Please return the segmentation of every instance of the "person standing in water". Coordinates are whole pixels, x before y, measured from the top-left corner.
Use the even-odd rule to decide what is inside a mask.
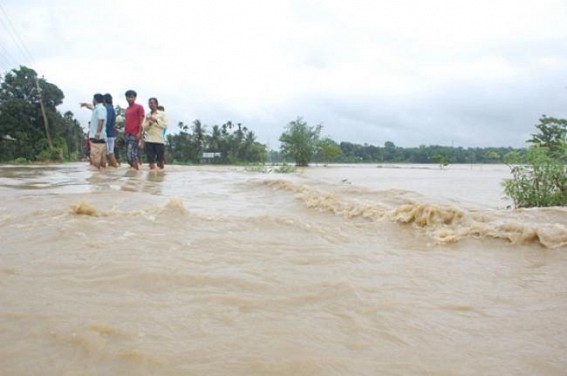
[[[144,146],[148,164],[149,162],[150,169],[155,169],[156,165],[162,170],[164,167],[164,157],[165,147],[164,132],[167,127],[167,118],[164,111],[158,110],[158,102],[157,98],[150,98],[148,102],[150,110],[145,119],[143,127],[144,131],[147,133]]]
[[[116,116],[115,110],[113,106],[113,99],[111,94],[108,93],[104,95],[104,104],[106,108],[107,112],[106,133],[107,139],[107,158],[109,166],[118,167],[118,163],[114,153],[116,136],[117,134],[115,126]]]
[[[107,111],[103,104],[104,100],[104,96],[98,93],[93,96],[92,111],[91,119],[89,129],[90,157],[91,164],[99,170],[105,166],[106,142],[106,129],[105,125],[107,120]],[[81,103],[82,107],[92,108],[86,103]]]
[[[137,170],[139,169],[139,162],[138,147],[143,133],[142,125],[144,121],[145,112],[143,106],[136,103],[137,93],[133,90],[129,90],[124,93],[129,106],[125,109],[125,139],[127,147],[127,158],[130,166]]]

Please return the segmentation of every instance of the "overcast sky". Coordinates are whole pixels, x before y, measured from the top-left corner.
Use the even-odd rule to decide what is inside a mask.
[[[126,107],[124,93],[128,88],[138,91],[138,102],[147,107],[147,98],[155,96],[166,107],[172,132],[176,132],[178,122],[191,123],[197,118],[209,128],[227,121],[240,122],[256,133],[257,139],[275,149],[286,124],[300,116],[310,125],[323,124],[322,135],[340,141],[381,145],[390,140],[399,146],[439,145],[471,147],[506,146],[523,147],[542,114],[567,119],[567,0],[184,0],[180,1],[66,0],[0,0],[0,68],[3,73],[24,64],[64,91],[65,99],[59,111],[71,110],[86,129],[90,111],[79,108],[79,101],[90,101],[94,92],[112,93],[116,104]]]

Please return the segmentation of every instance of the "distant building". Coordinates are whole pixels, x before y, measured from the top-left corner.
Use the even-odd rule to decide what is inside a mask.
[[[16,139],[7,134],[8,135],[3,136],[2,139],[6,141],[16,141]]]
[[[201,162],[207,163],[211,163],[214,162],[215,159],[220,158],[221,158],[222,154],[219,152],[203,152],[201,158]]]

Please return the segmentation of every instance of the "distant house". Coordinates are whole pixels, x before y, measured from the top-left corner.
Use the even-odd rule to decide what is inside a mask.
[[[0,136],[0,161],[8,161],[12,160],[16,158],[16,150],[17,146],[16,142],[17,140],[13,137],[7,134]]]
[[[2,139],[6,141],[16,141],[16,139],[7,134],[8,135],[3,136]]]
[[[221,153],[219,152],[203,152],[201,158],[201,162],[207,163],[211,163],[214,162],[215,159],[220,158],[221,158]]]

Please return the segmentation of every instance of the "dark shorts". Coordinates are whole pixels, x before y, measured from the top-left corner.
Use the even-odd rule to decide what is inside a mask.
[[[138,162],[138,147],[139,141],[135,135],[127,134],[125,136],[127,148],[127,159],[129,163],[131,163]]]
[[[164,144],[158,143],[145,142],[144,148],[146,155],[148,163],[160,163],[160,164],[164,162],[164,154],[165,148]]]

